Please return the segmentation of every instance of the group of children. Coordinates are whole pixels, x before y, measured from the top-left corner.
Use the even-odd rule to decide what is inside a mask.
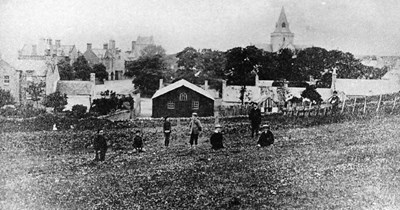
[[[198,138],[199,134],[203,129],[200,121],[197,117],[197,113],[193,113],[191,120],[189,124],[190,143],[191,149],[195,149],[198,143]],[[95,161],[96,160],[104,161],[107,148],[107,143],[105,138],[103,135],[103,130],[99,129],[97,134],[94,139],[94,149],[96,153]],[[261,127],[261,133],[256,146],[265,147],[274,144],[274,136],[270,130],[270,126],[266,124]],[[217,150],[224,148],[223,143],[224,139],[222,131],[222,127],[220,124],[216,124],[214,133],[213,133],[210,138],[211,149]],[[170,138],[171,132],[171,124],[168,117],[165,117],[163,126],[164,140],[164,146],[169,147]],[[141,131],[137,130],[135,133],[133,140],[133,148],[138,152],[143,152],[143,139]]]

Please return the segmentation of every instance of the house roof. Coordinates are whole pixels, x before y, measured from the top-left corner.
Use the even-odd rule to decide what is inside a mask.
[[[101,58],[105,57],[106,51],[108,50],[104,49],[92,49],[92,51],[97,57],[101,59]]]
[[[156,98],[167,93],[180,87],[184,86],[200,94],[213,100],[214,100],[210,93],[209,93],[205,90],[183,79],[180,80],[172,84],[158,90],[156,92],[153,96],[152,99]]]
[[[0,58],[0,70],[9,71],[11,70],[12,72],[14,69],[15,68],[8,63]]]
[[[153,36],[145,37],[138,36],[136,43],[137,44],[145,45],[149,45],[154,44]]]
[[[104,84],[98,85],[95,86],[95,95],[99,97],[100,93],[105,91],[108,90],[115,92],[116,94],[120,94],[125,95],[133,94],[134,90],[134,84],[133,84],[131,79],[127,80],[116,80],[104,81]]]
[[[57,91],[58,91],[63,94],[72,95],[91,95],[92,91],[94,87],[94,83],[89,81],[58,81],[57,86]]]

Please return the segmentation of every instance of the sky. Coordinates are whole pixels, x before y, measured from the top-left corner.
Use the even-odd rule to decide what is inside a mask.
[[[400,55],[400,1],[394,0],[260,0],[134,0],[127,1],[120,0],[0,0],[0,49],[3,59],[10,61],[16,59],[18,50],[22,48],[24,44],[36,44],[40,38],[60,39],[62,44],[75,44],[81,52],[85,52],[87,43],[92,43],[93,48],[100,48],[111,39],[116,40],[116,46],[124,51],[130,50],[132,41],[136,40],[138,36],[153,36],[156,44],[163,46],[169,54],[178,52],[189,46],[199,49],[208,48],[225,51],[234,47],[243,47],[253,44],[270,43],[270,34],[273,32],[282,7],[285,9],[290,29],[295,35],[294,44],[322,47],[329,50],[336,49],[359,55]]]

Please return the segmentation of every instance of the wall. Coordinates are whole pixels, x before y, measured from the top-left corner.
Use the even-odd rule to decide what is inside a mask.
[[[165,94],[153,99],[152,110],[152,117],[162,117],[166,116],[175,117],[190,117],[193,112],[197,112],[200,117],[207,116],[214,116],[214,102],[213,100],[202,95],[186,87],[180,87]],[[199,101],[199,110],[192,110],[192,101],[194,100]],[[175,109],[171,110],[167,109],[167,104],[169,100],[175,102]],[[187,101],[179,101],[179,96],[181,92],[187,93]]]

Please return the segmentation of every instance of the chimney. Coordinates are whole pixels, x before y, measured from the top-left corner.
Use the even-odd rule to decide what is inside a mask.
[[[132,41],[132,53],[134,51],[136,43],[136,41]]]
[[[37,54],[37,45],[32,45],[32,55],[36,56]]]
[[[259,78],[258,74],[256,74],[255,79],[255,86],[258,87],[259,85]]]
[[[115,40],[110,40],[109,43],[109,49],[114,50],[115,48]]]
[[[90,82],[94,83],[95,85],[95,78],[96,80],[95,73],[90,73]]]
[[[208,80],[205,80],[204,83],[204,89],[206,90],[210,89],[209,88]]]
[[[49,38],[48,41],[49,46],[53,45],[52,44],[52,39]]]
[[[107,50],[108,48],[108,44],[106,43],[104,44],[103,45],[103,49]]]
[[[163,88],[163,79],[160,79],[159,82],[159,89]]]
[[[87,51],[92,50],[92,44],[91,43],[87,43]]]
[[[56,48],[60,48],[61,44],[61,40],[55,40],[55,42]]]

